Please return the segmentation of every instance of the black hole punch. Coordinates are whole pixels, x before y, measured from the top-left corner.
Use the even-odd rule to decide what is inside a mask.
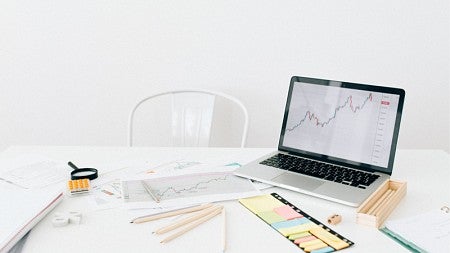
[[[97,178],[98,176],[98,170],[94,168],[78,168],[76,165],[69,161],[68,164],[73,170],[71,173],[71,180],[85,179],[93,180]]]

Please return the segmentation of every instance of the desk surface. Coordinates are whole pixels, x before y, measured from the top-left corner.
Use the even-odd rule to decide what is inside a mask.
[[[141,224],[131,224],[126,210],[114,209],[95,211],[88,203],[88,198],[80,196],[72,198],[67,197],[46,217],[32,230],[23,248],[23,252],[127,252],[221,252],[222,233],[221,228],[222,219],[216,218],[175,240],[165,245],[158,242],[162,239],[150,233],[162,225],[161,221]],[[149,161],[173,160],[174,157],[216,161],[226,160],[243,164],[274,150],[263,148],[236,149],[232,148],[135,148],[113,147],[61,147],[13,146],[0,154],[0,158],[21,154],[41,154],[52,159],[78,161],[78,163],[93,166],[100,164],[119,162],[123,160],[134,160],[145,159]],[[407,194],[388,219],[393,219],[416,214],[439,208],[450,203],[448,184],[450,177],[449,155],[442,150],[398,150],[392,178],[408,182]],[[325,224],[328,216],[335,213],[340,214],[343,220],[340,224],[331,228],[356,243],[342,252],[407,252],[404,248],[374,228],[356,224],[356,208],[350,207],[279,188],[270,188],[262,191],[266,193],[276,192],[290,202]],[[223,202],[227,212],[227,252],[303,252],[247,210],[236,201]],[[54,228],[50,222],[54,212],[65,212],[76,210],[83,212],[83,222],[79,225]]]

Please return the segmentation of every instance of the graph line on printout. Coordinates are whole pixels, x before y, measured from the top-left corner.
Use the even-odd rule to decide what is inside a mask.
[[[226,181],[229,175],[224,175],[226,176],[215,178],[213,178],[205,181],[201,181],[190,187],[180,188],[182,189],[176,189],[176,187],[171,186],[167,188],[164,190],[155,192],[155,196],[156,195],[161,199],[163,199],[165,195],[169,193],[171,191],[176,194],[181,194],[184,192],[188,192],[193,190],[200,189],[200,186],[205,185],[207,185],[213,182]]]
[[[355,114],[358,110],[362,110],[365,106],[368,101],[372,102],[373,97],[371,92],[369,94],[365,99],[361,105],[354,106],[353,103],[352,95],[348,96],[347,98],[343,104],[335,108],[333,115],[327,120],[322,122],[320,120],[316,115],[309,110],[305,113],[304,117],[296,124],[290,128],[286,128],[289,132],[294,130],[299,127],[308,119],[311,121],[315,121],[314,125],[317,126],[324,127],[329,124],[332,120],[336,118],[338,111],[339,111],[349,105],[349,109]]]

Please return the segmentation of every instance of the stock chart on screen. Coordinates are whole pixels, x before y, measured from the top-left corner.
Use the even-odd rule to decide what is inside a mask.
[[[292,148],[358,162],[384,167],[388,164],[399,99],[397,95],[339,87],[314,85],[299,82],[294,85],[284,134],[283,145]]]

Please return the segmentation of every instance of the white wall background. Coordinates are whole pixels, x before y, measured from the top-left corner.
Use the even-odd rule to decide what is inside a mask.
[[[145,95],[164,89],[193,87],[218,90],[239,97],[248,108],[251,118],[248,140],[249,147],[276,147],[289,80],[292,75],[298,75],[400,87],[404,88],[407,93],[399,141],[399,148],[436,148],[450,151],[449,119],[450,49],[449,0],[431,0],[367,1],[355,0],[341,1],[195,0],[190,1],[174,0],[82,0],[72,1],[28,0],[1,0],[0,5],[0,151],[10,145],[125,145],[128,112],[135,101]]]

